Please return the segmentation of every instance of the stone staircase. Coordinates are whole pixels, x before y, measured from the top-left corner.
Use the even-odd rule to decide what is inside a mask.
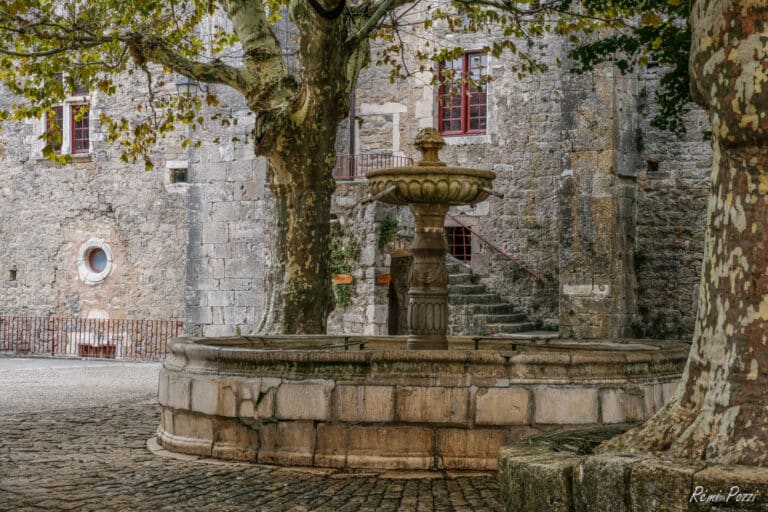
[[[501,336],[533,331],[536,327],[525,314],[516,309],[513,305],[505,301],[496,293],[490,291],[486,285],[480,282],[480,276],[473,273],[468,265],[450,256],[446,256],[446,263],[449,275],[448,299],[449,307],[449,335],[496,335]]]

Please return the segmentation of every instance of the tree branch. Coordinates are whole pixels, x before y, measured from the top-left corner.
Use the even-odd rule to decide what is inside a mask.
[[[237,68],[230,66],[217,59],[209,63],[200,62],[188,58],[157,40],[151,40],[138,33],[129,33],[120,36],[118,39],[128,45],[137,64],[141,65],[145,61],[150,61],[167,67],[176,72],[196,80],[211,83],[219,83],[227,85],[243,93],[247,91],[247,82]]]

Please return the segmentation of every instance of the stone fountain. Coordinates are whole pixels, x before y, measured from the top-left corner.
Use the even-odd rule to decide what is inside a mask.
[[[416,218],[416,234],[411,248],[415,258],[409,279],[408,336],[253,336],[222,338],[175,338],[160,375],[159,396],[161,419],[156,438],[157,448],[197,456],[271,464],[347,468],[443,470],[460,469],[496,469],[500,446],[542,432],[586,425],[600,425],[645,419],[660,408],[675,388],[689,349],[683,342],[604,340],[591,342],[530,337],[447,337],[447,320],[444,218],[450,205],[475,204],[489,196],[495,173],[447,166],[436,157],[443,142],[435,130],[421,131],[416,142],[424,159],[413,167],[385,169],[368,173],[373,200],[410,206]]]
[[[422,130],[416,137],[415,146],[422,152],[422,160],[414,167],[384,169],[366,173],[374,198],[390,204],[409,205],[415,218],[415,234],[411,249],[413,261],[409,276],[409,300],[407,317],[408,333],[407,349],[447,349],[448,306],[447,301],[448,274],[445,259],[447,249],[444,233],[445,217],[450,206],[473,205],[485,200],[491,194],[501,195],[490,191],[496,173],[488,171],[451,167],[439,160],[438,152],[445,145],[442,136],[433,127]]]

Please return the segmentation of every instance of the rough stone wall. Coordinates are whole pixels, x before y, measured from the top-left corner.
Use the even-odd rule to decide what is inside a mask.
[[[702,259],[705,227],[704,222],[712,159],[711,141],[704,139],[711,127],[704,111],[694,106],[686,116],[686,134],[679,136],[650,127],[650,121],[657,111],[652,97],[658,80],[653,70],[640,82],[639,97],[639,108],[642,115],[638,140],[639,163],[637,209],[637,240],[634,258],[638,283],[637,296],[637,313],[633,325],[633,334],[645,337],[688,337],[693,332]]]
[[[212,124],[199,134],[203,142],[201,147],[184,156],[190,161],[187,209],[189,228],[186,255],[187,273],[185,302],[188,331],[207,336],[217,336],[255,333],[263,315],[265,267],[269,257],[267,253],[270,220],[269,193],[266,187],[266,159],[256,157],[251,144],[252,117],[237,94],[223,88],[219,90],[221,105],[226,105],[237,122],[228,127]]]
[[[563,130],[565,141],[569,142],[570,150],[566,154],[567,169],[562,172],[559,192],[560,260],[560,330],[567,336],[583,338],[627,337],[634,310],[634,281],[632,261],[634,237],[635,191],[635,161],[633,145],[626,143],[633,139],[624,135],[635,133],[634,108],[634,76],[621,76],[612,66],[601,66],[590,76],[571,75],[566,81]]]
[[[204,114],[220,114],[231,118],[227,126],[209,122],[203,130],[175,134],[163,141],[153,159],[155,169],[148,172],[141,166],[120,163],[117,149],[104,143],[97,116],[103,110],[114,116],[129,115],[134,108],[127,94],[106,99],[93,95],[91,110],[91,154],[69,166],[58,167],[39,157],[38,122],[6,124],[0,135],[0,157],[3,167],[0,179],[0,314],[88,316],[98,309],[113,318],[183,319],[188,333],[215,335],[254,333],[263,313],[263,283],[270,212],[265,184],[265,160],[255,158],[250,140],[253,121],[238,95],[223,88],[219,89],[221,108],[205,107]],[[78,278],[78,250],[90,238],[100,238],[109,244],[114,254],[114,269],[103,282],[89,286]],[[186,169],[187,183],[173,184],[169,182],[170,169]],[[186,135],[202,144],[183,149],[181,143]],[[137,76],[133,89],[140,91],[144,82]],[[9,281],[10,269],[16,269],[16,281]],[[6,94],[0,98],[3,105],[13,100]]]
[[[40,121],[5,123],[0,136],[0,314],[44,316],[51,315],[88,317],[105,313],[113,318],[183,319],[184,251],[187,225],[183,190],[179,186],[167,184],[162,155],[158,155],[158,169],[147,173],[142,166],[120,163],[116,149],[104,143],[98,120],[99,113],[109,105],[110,111],[130,112],[133,108],[128,97],[105,99],[94,93],[90,111],[92,152],[69,166],[57,166],[41,157],[38,137]],[[101,239],[112,247],[113,269],[103,282],[90,286],[79,278],[78,257],[81,246],[92,238]],[[3,89],[0,93],[0,104],[8,105],[15,99]],[[16,279],[11,281],[10,269],[16,269]]]

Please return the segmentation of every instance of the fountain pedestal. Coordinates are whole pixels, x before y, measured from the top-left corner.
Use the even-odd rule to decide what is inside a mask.
[[[409,298],[407,319],[408,325],[407,349],[447,349],[448,308],[447,299],[448,274],[445,261],[447,249],[444,233],[445,216],[448,211],[448,205],[412,204],[411,209],[415,218],[415,235],[411,248],[413,260],[408,278],[409,284]]]

